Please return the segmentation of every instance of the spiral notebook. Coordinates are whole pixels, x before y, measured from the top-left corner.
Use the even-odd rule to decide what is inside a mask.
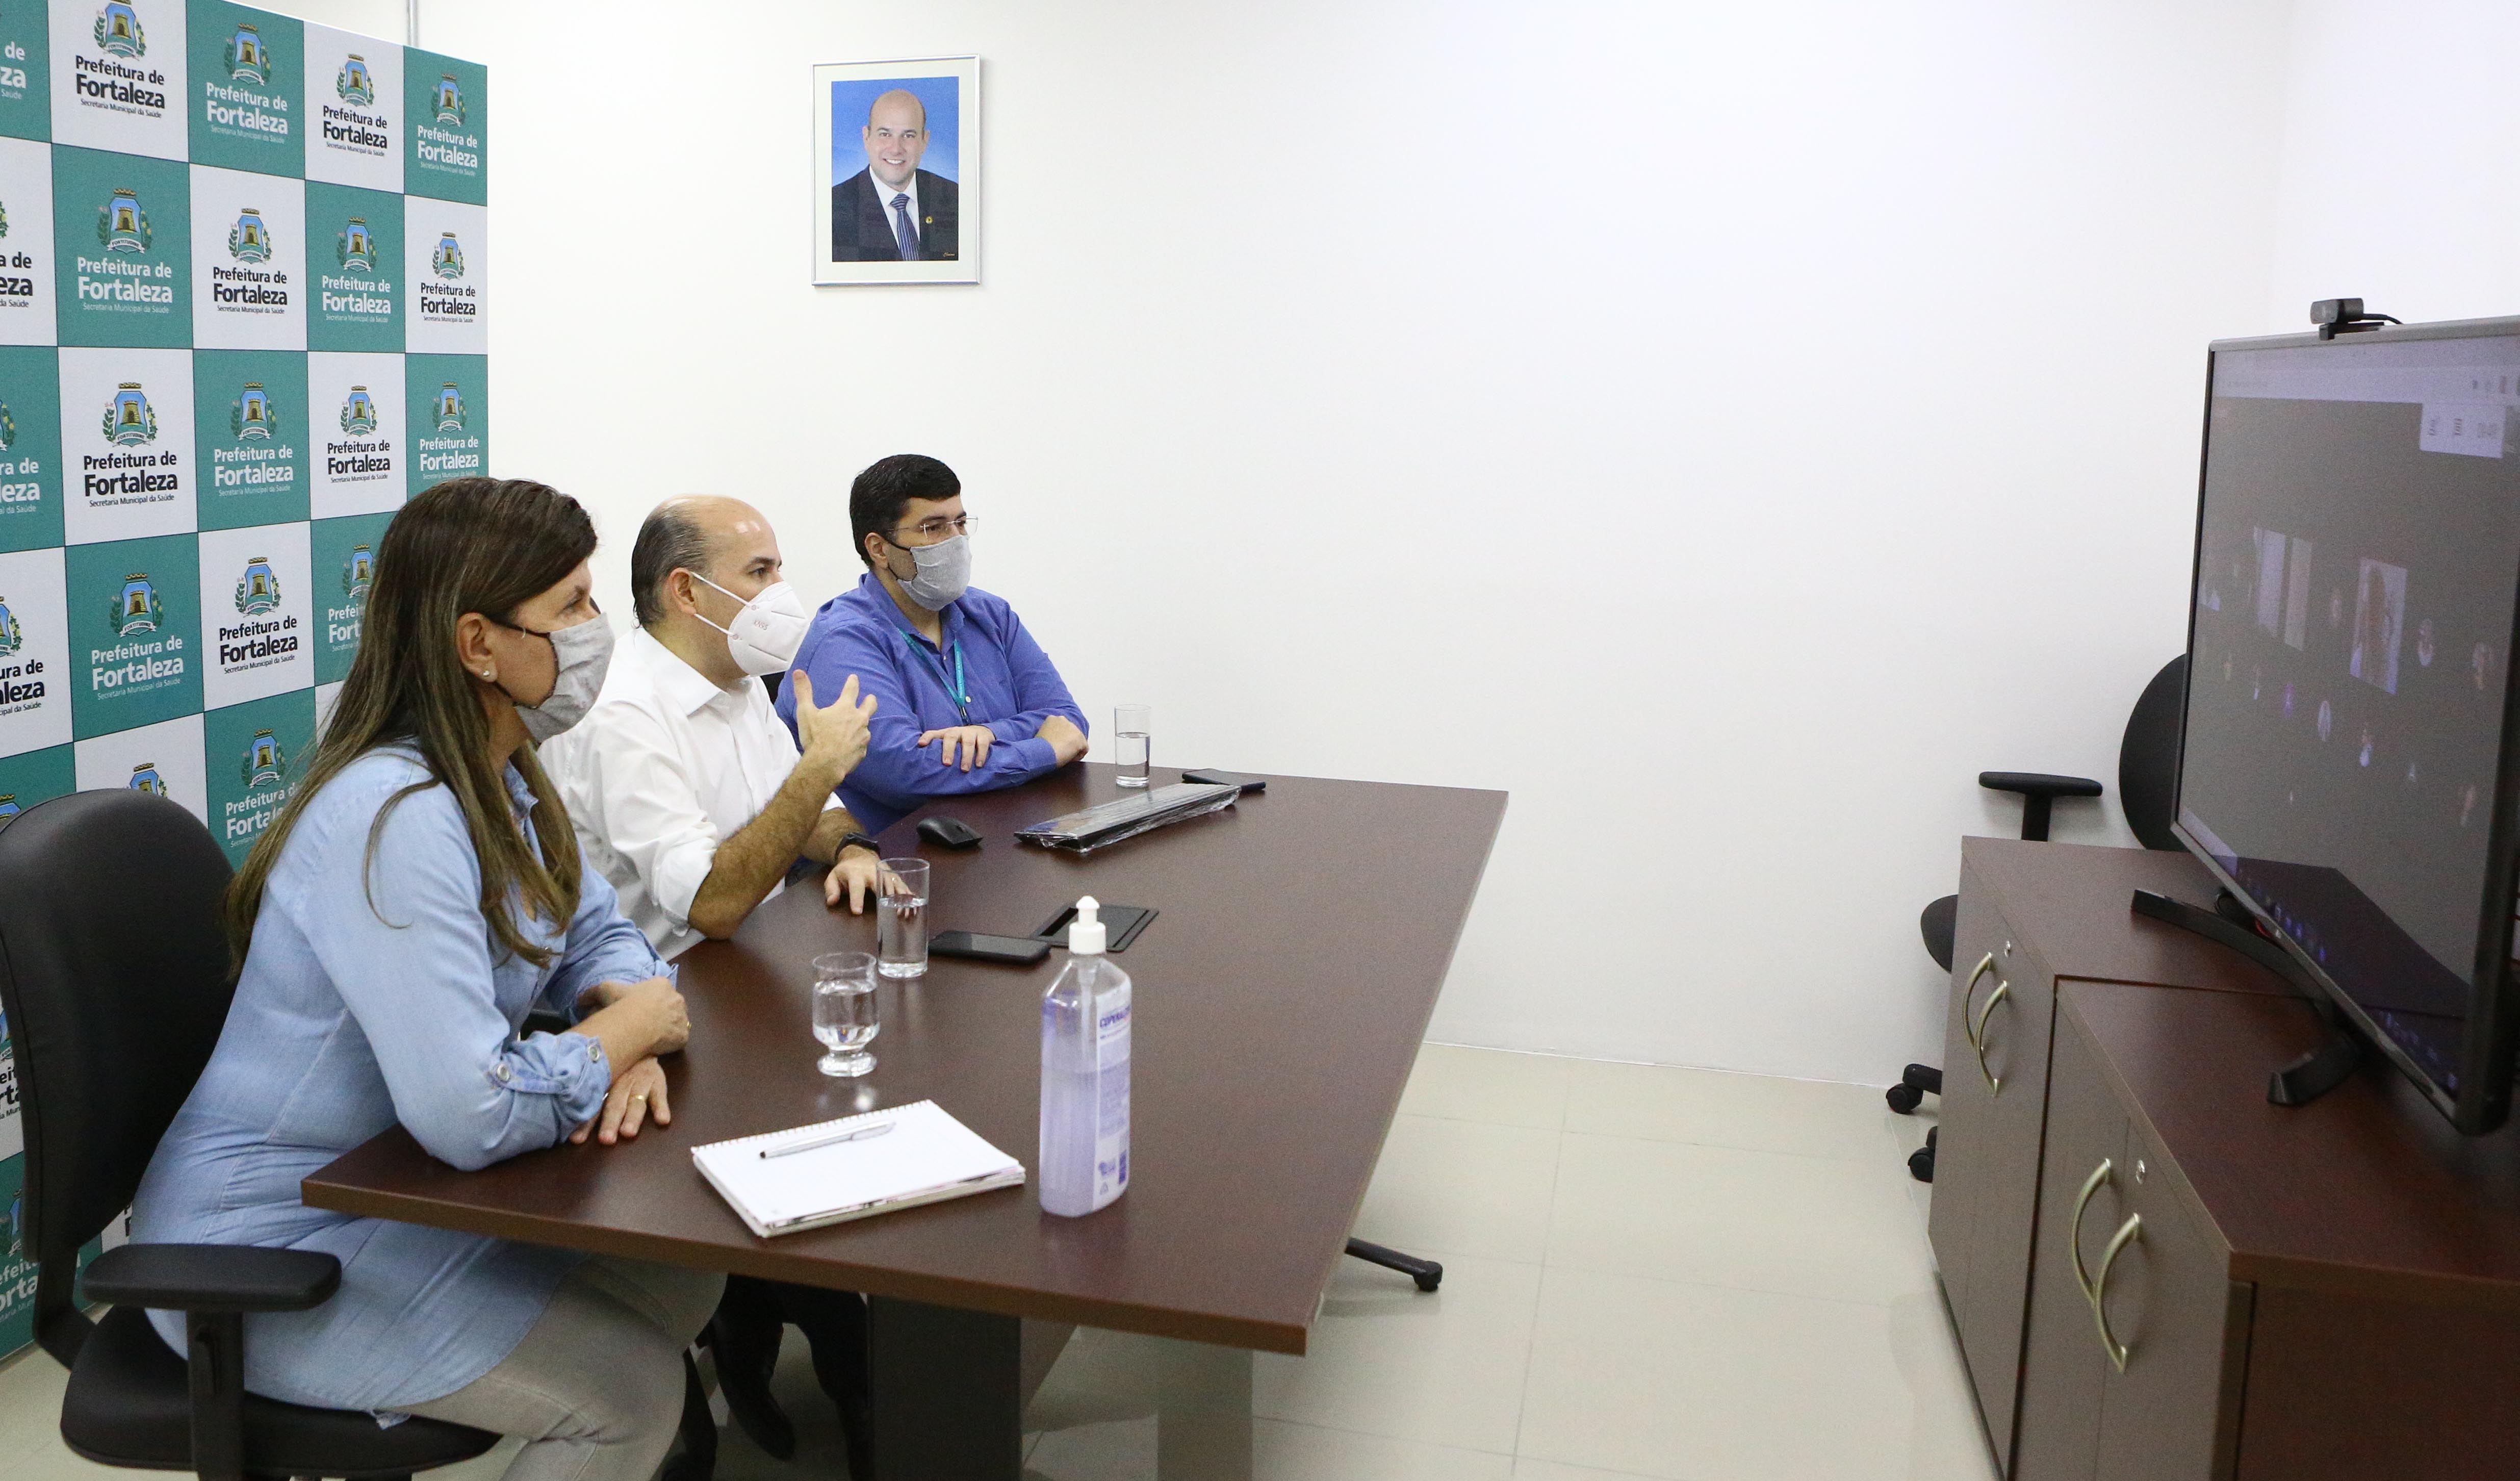
[[[1021,1163],[993,1146],[929,1100],[831,1121],[694,1147],[697,1168],[756,1234],[766,1237],[1023,1184],[1027,1176]],[[860,1132],[858,1140],[829,1140]]]

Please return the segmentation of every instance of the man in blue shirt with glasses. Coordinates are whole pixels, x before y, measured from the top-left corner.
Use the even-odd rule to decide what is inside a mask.
[[[1003,599],[969,587],[969,524],[957,475],[937,459],[905,453],[881,459],[857,475],[849,496],[853,537],[869,570],[856,587],[828,602],[816,613],[791,667],[807,673],[817,694],[832,693],[853,673],[863,695],[878,699],[865,757],[837,789],[841,800],[869,832],[879,831],[930,800],[1015,786],[1082,757],[1088,745],[1085,719],[1050,659]],[[794,730],[794,698],[783,689],[777,713]]]

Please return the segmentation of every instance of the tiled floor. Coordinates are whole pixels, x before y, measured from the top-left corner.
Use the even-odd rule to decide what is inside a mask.
[[[1028,1414],[1028,1481],[1991,1481],[1994,1475],[1930,1266],[1922,1223],[1925,1189],[1908,1180],[1903,1161],[1930,1120],[1890,1116],[1876,1089],[1430,1046],[1422,1054],[1359,1224],[1360,1235],[1444,1260],[1442,1291],[1422,1296],[1402,1277],[1344,1261],[1305,1359],[1251,1355],[1119,1333],[1079,1331]],[[52,1481],[104,1475],[65,1453],[54,1430],[60,1370],[36,1354],[0,1370],[0,1481]],[[774,1463],[730,1430],[717,1472],[726,1481],[841,1475],[836,1426],[791,1341],[779,1385],[801,1435],[797,1462]],[[440,1477],[495,1481],[506,1449]]]

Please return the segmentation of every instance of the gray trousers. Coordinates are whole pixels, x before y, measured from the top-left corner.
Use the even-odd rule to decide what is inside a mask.
[[[713,1314],[725,1279],[722,1275],[596,1255],[579,1266],[556,1291],[547,1310],[513,1352],[483,1376],[441,1399],[406,1406],[410,1413],[527,1440],[503,1481],[649,1481],[677,1436],[685,1393],[683,1355]]]

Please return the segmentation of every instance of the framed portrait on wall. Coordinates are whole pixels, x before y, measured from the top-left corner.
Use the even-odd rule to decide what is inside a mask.
[[[979,61],[972,56],[886,62],[824,64],[813,67],[814,115],[815,284],[830,285],[978,282]]]

